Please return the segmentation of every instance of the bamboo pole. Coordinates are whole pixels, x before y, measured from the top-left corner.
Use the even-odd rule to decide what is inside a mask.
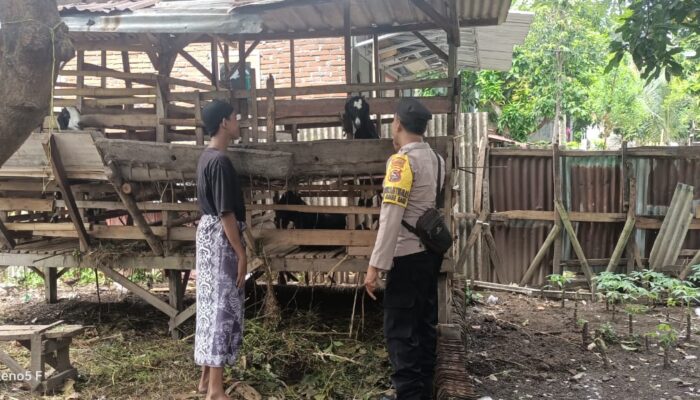
[[[580,261],[587,279],[591,287],[591,291],[594,291],[593,278],[593,273],[589,265],[571,222],[569,219],[567,212],[561,203],[557,202],[555,205],[556,209],[565,228],[568,234],[575,252]]]

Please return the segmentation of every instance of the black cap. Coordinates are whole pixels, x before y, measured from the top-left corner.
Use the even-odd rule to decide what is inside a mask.
[[[234,111],[233,107],[229,103],[219,100],[215,100],[205,105],[202,111],[202,119],[204,123],[206,131],[212,136],[216,134],[223,119],[229,118]]]
[[[427,122],[432,119],[432,114],[422,103],[415,99],[411,98],[402,98],[399,102],[396,112],[403,127],[410,132],[421,135],[425,133],[427,126]]]

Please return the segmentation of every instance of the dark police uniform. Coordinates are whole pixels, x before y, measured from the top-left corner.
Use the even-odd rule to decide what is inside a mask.
[[[429,252],[415,235],[401,225],[402,220],[413,226],[426,210],[435,206],[438,170],[445,167],[444,161],[438,162],[438,156],[426,142],[413,142],[405,145],[388,160],[378,234],[369,265],[388,272],[387,284],[384,297],[384,328],[390,360],[394,371],[391,377],[399,400],[420,400],[432,398],[434,372],[436,356],[437,294],[437,279],[443,256]],[[416,100],[405,99],[400,102],[397,114],[404,125],[423,127],[421,134],[432,114]],[[441,176],[445,176],[443,169]]]

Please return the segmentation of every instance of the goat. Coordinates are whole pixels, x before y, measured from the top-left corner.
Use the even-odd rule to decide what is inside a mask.
[[[349,98],[345,104],[345,112],[343,116],[343,127],[346,134],[351,135],[355,139],[379,139],[374,123],[370,120],[370,114],[369,105],[363,96],[355,96],[350,98]]]
[[[64,107],[59,114],[57,118],[58,123],[61,130],[81,130],[81,116],[79,111],[74,107]]]
[[[288,229],[291,223],[294,229],[346,229],[346,219],[344,215],[340,214],[308,213],[295,211],[277,210],[275,213],[275,225],[280,229]],[[298,193],[286,191],[275,204],[292,205],[307,205]]]

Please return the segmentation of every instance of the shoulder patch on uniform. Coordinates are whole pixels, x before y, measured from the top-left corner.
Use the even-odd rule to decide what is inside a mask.
[[[407,205],[413,181],[413,176],[408,156],[405,154],[393,154],[387,164],[387,170],[384,180],[383,203],[395,204],[405,208]]]

